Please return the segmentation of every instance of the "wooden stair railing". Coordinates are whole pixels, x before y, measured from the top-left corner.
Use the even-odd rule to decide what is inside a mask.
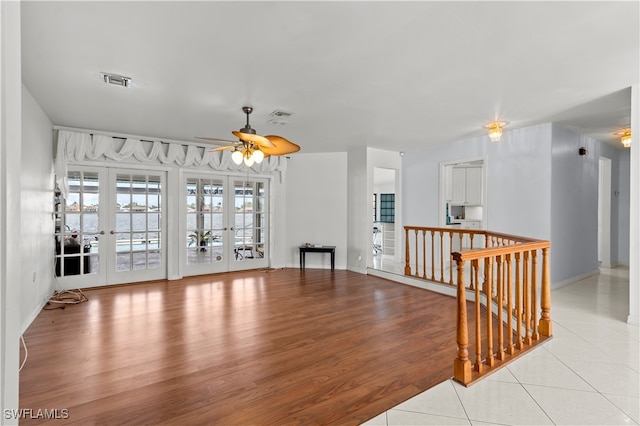
[[[551,336],[549,254],[550,242],[480,230],[419,227],[405,227],[405,275],[456,287],[457,307],[457,355],[454,361],[454,379],[467,386],[510,362]],[[468,305],[471,301],[473,316],[468,318]],[[474,358],[472,362],[469,353],[473,349]],[[541,266],[537,261],[540,254],[542,258]],[[472,325],[470,341],[469,319]]]

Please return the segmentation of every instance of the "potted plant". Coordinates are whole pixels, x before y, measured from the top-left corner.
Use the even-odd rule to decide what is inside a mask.
[[[189,246],[195,243],[201,247],[200,250],[202,253],[207,251],[206,247],[209,241],[213,237],[210,230],[205,231],[203,230],[194,230],[189,236],[190,241]]]

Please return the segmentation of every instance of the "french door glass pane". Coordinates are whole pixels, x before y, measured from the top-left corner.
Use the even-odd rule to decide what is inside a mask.
[[[68,173],[69,193],[66,199],[61,201],[63,205],[60,226],[56,228],[55,234],[56,244],[56,276],[66,276],[82,274],[98,274],[99,238],[99,219],[98,215],[100,202],[99,195],[99,181],[98,174],[94,172],[85,172],[73,171]]]
[[[187,220],[186,235],[187,264],[201,264],[219,262],[224,260],[224,205],[223,180],[214,178],[188,178],[186,185],[187,209],[186,216]]]
[[[116,177],[116,255],[116,271],[147,270],[161,268],[161,234],[160,230],[161,214],[161,184],[159,176],[134,175],[119,173]]]
[[[264,230],[265,214],[264,210],[265,186],[264,182],[242,181],[234,181],[234,228],[235,232],[234,247],[234,261],[241,261],[264,257],[264,245],[265,239]]]

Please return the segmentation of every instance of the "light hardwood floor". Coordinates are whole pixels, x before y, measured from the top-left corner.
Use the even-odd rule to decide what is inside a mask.
[[[451,377],[455,352],[455,299],[371,276],[346,271],[282,269],[229,273],[86,290],[87,302],[57,310],[44,310],[24,335],[30,356],[20,375],[20,407],[24,409],[68,409],[68,420],[54,420],[56,424],[213,424],[225,425],[304,424],[359,424]],[[24,420],[20,424],[42,424],[42,420]]]

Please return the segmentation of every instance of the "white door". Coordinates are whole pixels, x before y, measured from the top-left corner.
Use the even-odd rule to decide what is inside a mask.
[[[56,207],[56,276],[65,288],[93,286],[160,279],[166,278],[165,233],[166,221],[163,214],[165,173],[101,168],[75,167],[68,173],[69,193],[66,200],[60,200]]]
[[[184,276],[268,267],[268,192],[268,180],[256,178],[241,178],[212,175],[187,173],[182,183],[185,190],[185,245]]]
[[[118,283],[166,279],[165,221],[164,210],[164,188],[165,172],[134,171],[110,169],[109,174],[109,187],[111,195],[108,199],[110,210],[107,240],[109,249],[107,259],[108,283]]]

